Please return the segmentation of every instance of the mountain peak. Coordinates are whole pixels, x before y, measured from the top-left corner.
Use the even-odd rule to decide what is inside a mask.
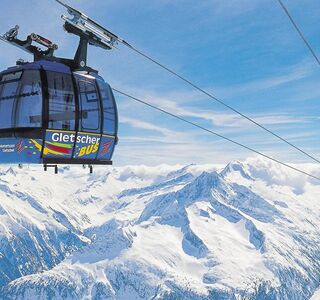
[[[221,171],[220,175],[224,177],[226,177],[231,174],[236,173],[240,174],[243,178],[247,179],[252,180],[252,178],[249,173],[248,169],[242,162],[238,161],[233,161],[229,163],[228,163],[226,167]]]

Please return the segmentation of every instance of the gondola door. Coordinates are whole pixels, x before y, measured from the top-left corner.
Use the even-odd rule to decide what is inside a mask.
[[[91,76],[85,76],[77,75],[76,78],[78,92],[79,104],[79,126],[76,141],[76,145],[74,153],[74,159],[81,160],[96,160],[98,154],[101,138],[101,103],[95,80],[95,78],[91,78]]]
[[[68,163],[72,157],[74,151],[74,147],[76,135],[76,100],[74,92],[73,83],[71,74],[47,71],[48,91],[48,130],[47,128],[43,152],[43,157],[46,159],[55,159],[62,162]]]

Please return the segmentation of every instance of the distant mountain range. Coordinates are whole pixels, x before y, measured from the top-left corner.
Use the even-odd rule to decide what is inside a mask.
[[[261,159],[252,158],[242,162],[233,162],[224,167],[212,165],[156,166],[99,167],[90,175],[87,169],[76,167],[62,167],[59,175],[43,171],[41,167],[32,166],[21,169],[14,167],[0,167],[0,299],[117,299],[121,300],[148,299],[312,299],[320,299],[320,293],[317,289],[320,283],[320,182]],[[298,166],[320,177],[319,166],[306,164]]]

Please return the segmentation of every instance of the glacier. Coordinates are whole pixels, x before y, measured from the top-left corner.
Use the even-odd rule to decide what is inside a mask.
[[[97,167],[92,175],[81,167],[61,167],[58,175],[43,171],[40,166],[26,166],[22,169],[12,166],[1,166],[0,174],[0,299],[220,299],[320,299],[320,182],[260,158],[253,157],[243,161],[234,161],[225,166],[212,164],[201,165]],[[298,166],[320,178],[320,169],[314,164],[302,164]]]

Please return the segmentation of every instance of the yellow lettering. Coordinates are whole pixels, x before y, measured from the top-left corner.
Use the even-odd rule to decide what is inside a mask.
[[[82,147],[79,152],[78,156],[81,157],[85,155],[86,153],[86,147]]]
[[[86,152],[87,155],[91,154],[93,149],[93,145],[91,145],[87,147]]]
[[[99,145],[97,144],[94,145],[93,153],[96,153],[98,150],[99,149]]]

